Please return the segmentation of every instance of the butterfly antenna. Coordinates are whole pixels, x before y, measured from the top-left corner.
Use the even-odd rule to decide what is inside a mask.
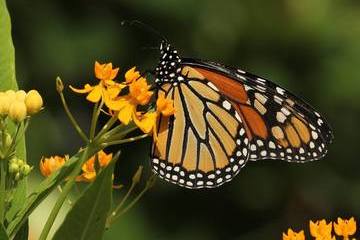
[[[163,41],[168,42],[168,41],[165,37],[165,36],[160,33],[160,32],[156,30],[152,27],[151,26],[144,23],[138,20],[123,20],[121,23],[122,26],[128,25],[131,26],[136,26],[142,29],[152,33],[154,34],[158,37]]]

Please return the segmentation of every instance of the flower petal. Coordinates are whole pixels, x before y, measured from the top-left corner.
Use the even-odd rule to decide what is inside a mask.
[[[102,96],[102,87],[98,85],[96,86],[95,86],[93,90],[90,92],[86,98],[89,101],[94,103],[99,102]]]
[[[127,125],[131,121],[132,117],[134,114],[136,109],[135,106],[134,106],[130,104],[125,104],[121,109],[118,114],[118,118],[123,124]]]
[[[149,133],[152,131],[156,124],[156,120],[157,114],[156,112],[149,112],[145,114],[140,116],[139,118],[137,117],[134,118],[134,121],[137,126],[145,133]]]
[[[73,91],[77,93],[83,93],[81,94],[86,93],[87,93],[93,90],[94,88],[95,87],[88,84],[86,84],[83,89],[79,89],[75,88],[70,85],[69,88]]]

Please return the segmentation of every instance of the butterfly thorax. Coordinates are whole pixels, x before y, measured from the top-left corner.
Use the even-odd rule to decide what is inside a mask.
[[[159,85],[161,85],[165,83],[172,83],[176,86],[180,81],[184,81],[184,79],[181,75],[181,60],[176,50],[174,50],[172,46],[166,42],[162,42],[160,46],[160,59],[158,65],[155,70],[155,75],[156,77],[155,82]]]

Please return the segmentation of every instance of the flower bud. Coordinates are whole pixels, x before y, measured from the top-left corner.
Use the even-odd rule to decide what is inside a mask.
[[[13,174],[17,173],[18,171],[19,173],[19,166],[15,163],[10,163],[9,168],[9,172]]]
[[[13,121],[18,123],[22,121],[26,118],[27,113],[27,109],[25,103],[21,101],[15,101],[10,105],[9,110],[9,116]]]
[[[12,138],[10,134],[9,133],[5,133],[5,139],[4,146],[6,149],[9,148],[12,143]]]
[[[15,181],[19,181],[21,178],[20,172],[17,172],[15,176]]]
[[[30,115],[32,115],[40,111],[43,105],[43,101],[41,95],[35,90],[31,90],[26,94],[25,103],[27,109],[27,113]]]
[[[60,77],[57,77],[56,80],[56,88],[59,94],[60,93],[63,91],[64,87],[63,83]]]
[[[6,96],[10,97],[9,98],[10,103],[16,99],[16,94],[14,90],[8,90],[5,92]]]
[[[32,168],[27,164],[25,164],[22,168],[22,172],[23,176],[26,176],[31,172]]]
[[[15,93],[15,99],[21,101],[25,101],[26,93],[24,90],[20,90],[16,92]]]
[[[6,94],[5,95],[4,93],[0,95],[0,116],[4,116],[8,115],[10,104],[11,102],[9,98]]]

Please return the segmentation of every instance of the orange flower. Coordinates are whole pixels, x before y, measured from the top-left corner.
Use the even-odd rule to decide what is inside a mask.
[[[142,122],[141,120],[153,115],[142,116],[142,114],[137,111],[137,105],[144,105],[148,104],[153,93],[150,89],[150,85],[148,85],[146,79],[142,77],[138,77],[138,73],[134,71],[134,67],[125,74],[126,81],[130,83],[128,84],[129,88],[129,94],[124,96],[120,96],[115,98],[109,99],[105,102],[107,106],[110,110],[115,111],[120,121],[121,122],[126,125],[132,120],[140,127],[141,126],[137,124]]]
[[[320,220],[322,221],[315,221],[317,222],[310,221],[309,227],[310,225],[310,230],[311,236],[315,237],[316,240],[331,240],[335,238],[331,236],[332,228],[332,222],[331,222],[327,224],[325,220]]]
[[[289,227],[287,234],[283,233],[283,240],[305,240],[305,238],[304,231],[296,232],[295,232],[290,228]]]
[[[356,231],[356,222],[354,218],[353,217],[348,220],[340,218],[337,219],[337,223],[334,222],[334,229],[335,233],[339,236],[343,236],[343,238],[344,240],[348,240],[349,238],[349,236],[354,235]]]
[[[63,166],[68,159],[69,158],[68,155],[63,156],[65,157],[56,156],[52,156],[48,158],[43,157],[40,162],[40,170],[43,176],[47,177],[57,170]]]
[[[158,98],[156,102],[157,107],[157,111],[161,113],[162,115],[167,116],[173,115],[175,111],[174,106],[173,100],[165,98],[164,94],[159,94]]]
[[[137,117],[135,118],[134,119],[135,124],[145,133],[149,133],[153,130],[156,123],[157,113],[155,112],[148,112],[144,114],[138,113],[137,112]]]
[[[140,79],[140,75],[139,71],[136,71],[136,67],[134,67],[132,68],[125,73],[125,80],[127,84],[129,84],[138,79],[139,77]]]
[[[95,61],[95,75],[100,81],[98,85],[92,86],[90,84],[86,84],[83,89],[78,89],[71,86],[70,87],[74,92],[82,94],[88,94],[86,98],[89,101],[94,103],[98,102],[102,99],[108,98],[112,98],[118,95],[125,85],[117,83],[113,80],[117,75],[119,68],[113,69],[112,63],[105,64],[101,64]]]
[[[81,175],[77,177],[77,181],[91,182],[95,180],[96,176],[95,162],[96,156],[97,155],[94,155],[86,162],[83,164],[82,169],[82,173]],[[102,150],[97,153],[98,162],[100,167],[103,168],[107,166],[112,159],[112,153],[108,154],[107,154]]]
[[[113,69],[112,63],[102,64],[101,64],[96,61],[95,64],[94,70],[96,78],[103,81],[107,85],[113,85],[115,82],[112,81],[117,75],[119,68],[117,68]]]

